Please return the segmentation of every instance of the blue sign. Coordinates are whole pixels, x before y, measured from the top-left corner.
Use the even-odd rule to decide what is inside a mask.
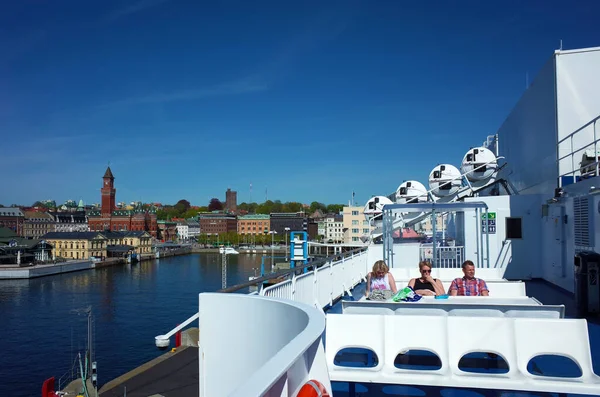
[[[482,231],[483,233],[494,234],[496,233],[496,214],[494,213],[489,213],[487,217],[486,217],[484,213],[481,220],[481,225]]]

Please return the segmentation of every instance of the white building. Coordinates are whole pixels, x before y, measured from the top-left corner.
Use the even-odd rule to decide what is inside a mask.
[[[343,230],[344,226],[343,220],[343,216],[339,215],[333,215],[329,214],[325,216],[324,225],[324,230],[325,242],[338,243],[342,243],[344,239],[344,234]]]
[[[189,237],[189,229],[187,221],[178,221],[176,226],[178,239],[180,241],[186,241]]]
[[[187,222],[188,228],[188,238],[191,240],[197,240],[197,239],[200,234],[200,226],[199,222],[193,219],[189,219],[185,222]]]

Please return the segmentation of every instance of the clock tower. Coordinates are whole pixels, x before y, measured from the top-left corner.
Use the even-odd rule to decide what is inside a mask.
[[[110,167],[108,167],[103,177],[103,185],[101,189],[101,213],[103,218],[110,217],[112,213],[115,208],[115,202],[116,190],[114,187],[114,177],[111,171]]]

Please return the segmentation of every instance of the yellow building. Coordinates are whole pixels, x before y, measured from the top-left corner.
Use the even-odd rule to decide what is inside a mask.
[[[53,258],[64,258],[69,260],[76,259],[88,259],[91,257],[98,257],[96,258],[106,257],[107,253],[108,239],[102,233],[96,232],[50,232],[43,236],[43,239],[54,247],[53,254]]]
[[[144,231],[108,232],[54,232],[48,233],[42,238],[54,247],[53,257],[57,258],[74,259],[104,258],[114,256],[122,257],[128,253],[133,252],[139,254],[148,254],[152,252],[152,238],[150,233]]]
[[[125,246],[132,247],[133,251],[138,254],[147,254],[152,252],[152,238],[151,234],[145,231],[127,231],[125,232],[101,232],[108,240],[108,246]]]
[[[368,237],[372,229],[365,217],[364,212],[363,213],[364,207],[352,206],[343,207],[343,219],[344,243],[350,244],[351,243],[359,243],[363,242],[363,237]]]

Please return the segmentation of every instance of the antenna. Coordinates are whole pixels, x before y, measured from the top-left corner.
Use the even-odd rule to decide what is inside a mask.
[[[250,191],[249,189],[250,193],[250,196],[249,203],[252,203],[252,183],[250,183]]]
[[[562,52],[563,48],[563,41],[561,38],[560,43],[560,49]]]

